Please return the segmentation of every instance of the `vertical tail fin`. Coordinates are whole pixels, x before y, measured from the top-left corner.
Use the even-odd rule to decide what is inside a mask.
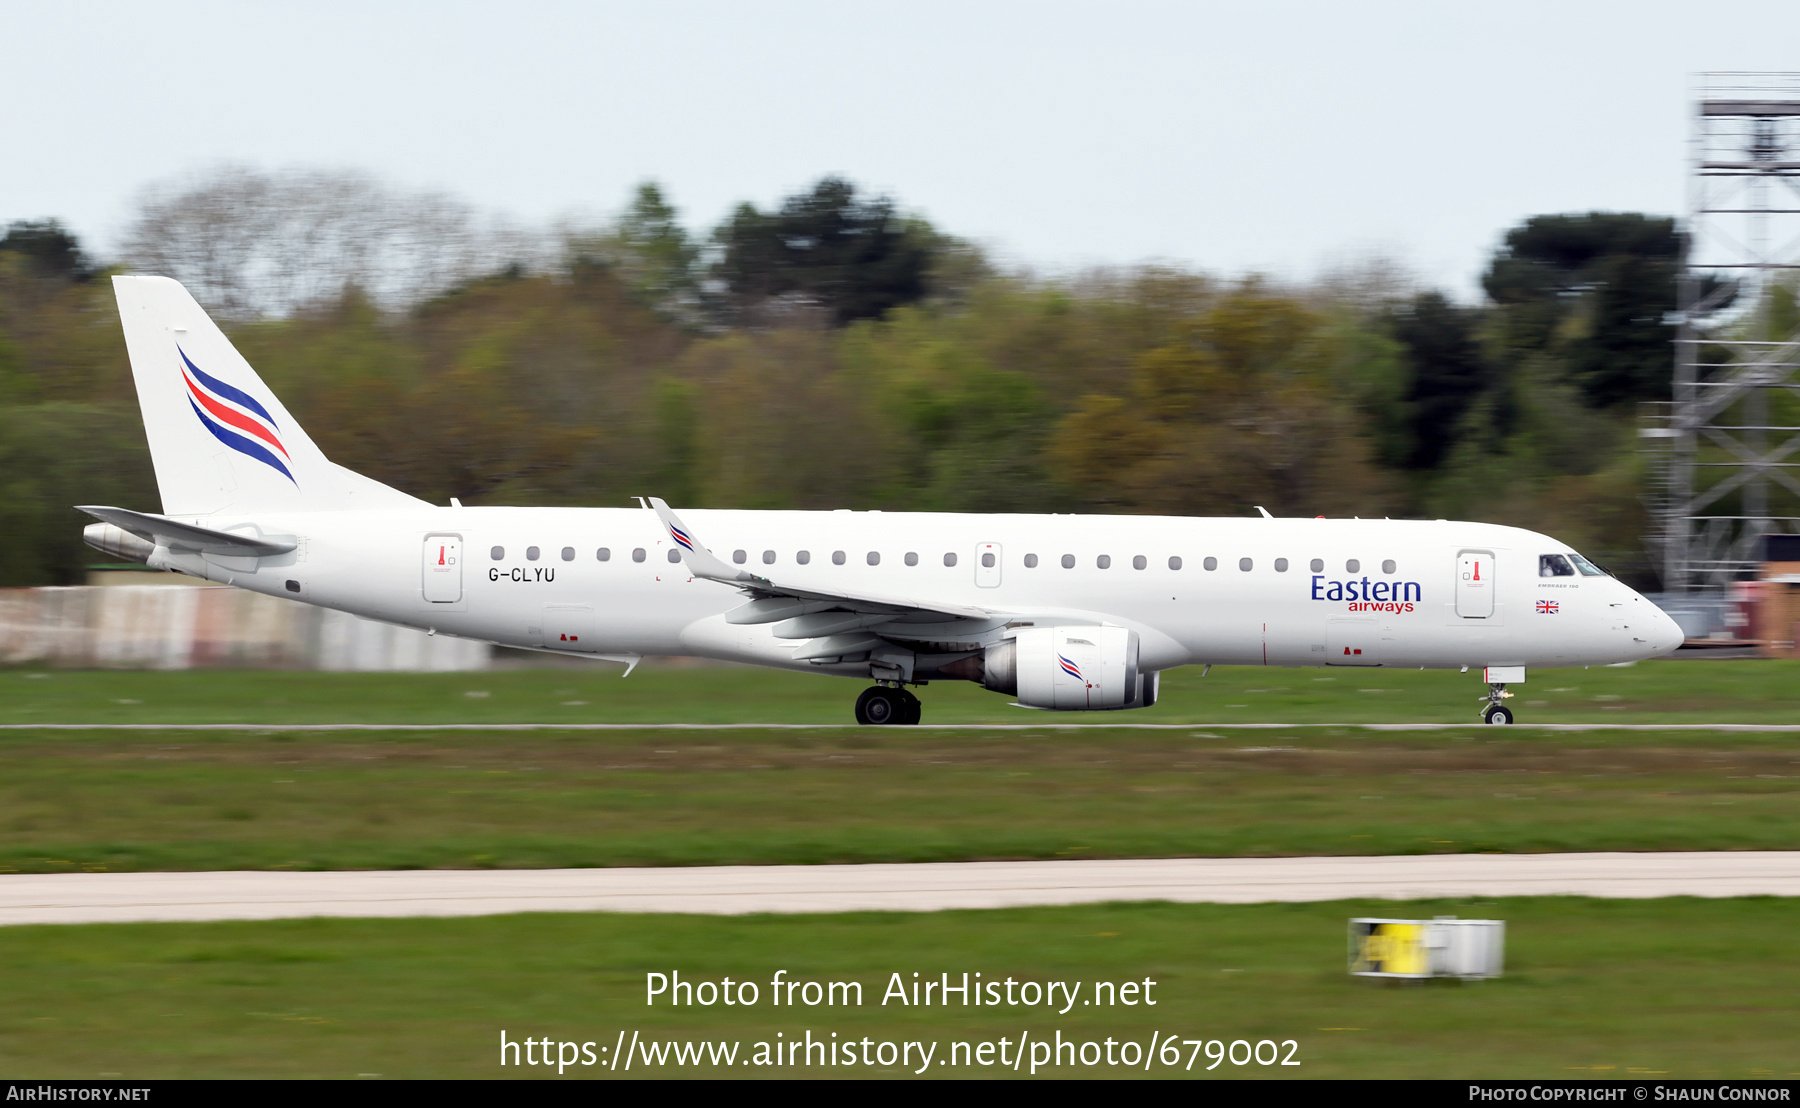
[[[112,278],[165,515],[206,516],[221,512],[251,512],[274,508],[313,510],[420,506],[423,502],[329,462],[180,282],[164,277],[124,276]]]

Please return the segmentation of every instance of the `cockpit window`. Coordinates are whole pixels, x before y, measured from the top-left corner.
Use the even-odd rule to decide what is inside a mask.
[[[1575,576],[1575,571],[1564,556],[1557,554],[1545,554],[1540,556],[1540,566],[1539,573],[1540,577],[1566,577]]]
[[[1586,559],[1579,554],[1571,552],[1569,557],[1583,576],[1608,576],[1607,572]]]

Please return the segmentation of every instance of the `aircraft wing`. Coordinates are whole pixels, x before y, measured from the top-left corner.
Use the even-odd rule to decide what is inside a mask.
[[[288,539],[265,539],[186,524],[165,517],[108,506],[75,506],[81,511],[151,543],[172,549],[194,551],[222,556],[249,557],[264,557],[288,553],[296,548],[296,543]]]
[[[750,603],[727,614],[728,622],[744,624],[776,622],[833,610],[865,616],[942,616],[941,622],[999,619],[1007,614],[999,610],[877,593],[799,588],[729,565],[708,551],[662,499],[647,498],[694,576],[738,587],[752,598]]]

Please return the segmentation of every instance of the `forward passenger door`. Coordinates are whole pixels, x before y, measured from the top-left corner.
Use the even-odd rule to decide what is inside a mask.
[[[1458,616],[1467,619],[1484,619],[1493,616],[1495,602],[1494,597],[1495,561],[1492,551],[1464,550],[1457,555],[1456,610]]]

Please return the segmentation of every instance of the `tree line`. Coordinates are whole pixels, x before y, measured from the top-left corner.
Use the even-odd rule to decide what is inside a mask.
[[[318,178],[246,179],[241,173],[154,195],[127,237],[126,258],[102,268],[55,222],[13,223],[0,246],[0,584],[77,583],[96,556],[80,544],[78,502],[158,507],[107,272],[163,272],[187,282],[331,459],[433,502],[617,505],[654,493],[677,505],[1020,512],[1417,516],[1492,520],[1553,533],[1649,586],[1634,418],[1638,400],[1667,399],[1680,239],[1672,219],[1619,212],[1536,216],[1508,232],[1482,279],[1487,302],[1470,306],[1374,266],[1302,285],[1148,265],[1051,278],[1002,271],[974,247],[840,178],[827,178],[767,211],[743,204],[707,237],[690,236],[664,194],[645,184],[607,227],[483,238],[453,204],[410,205],[364,181],[305,199]],[[430,230],[454,227],[455,266],[428,265]],[[384,257],[382,242],[410,243],[406,258]]]

